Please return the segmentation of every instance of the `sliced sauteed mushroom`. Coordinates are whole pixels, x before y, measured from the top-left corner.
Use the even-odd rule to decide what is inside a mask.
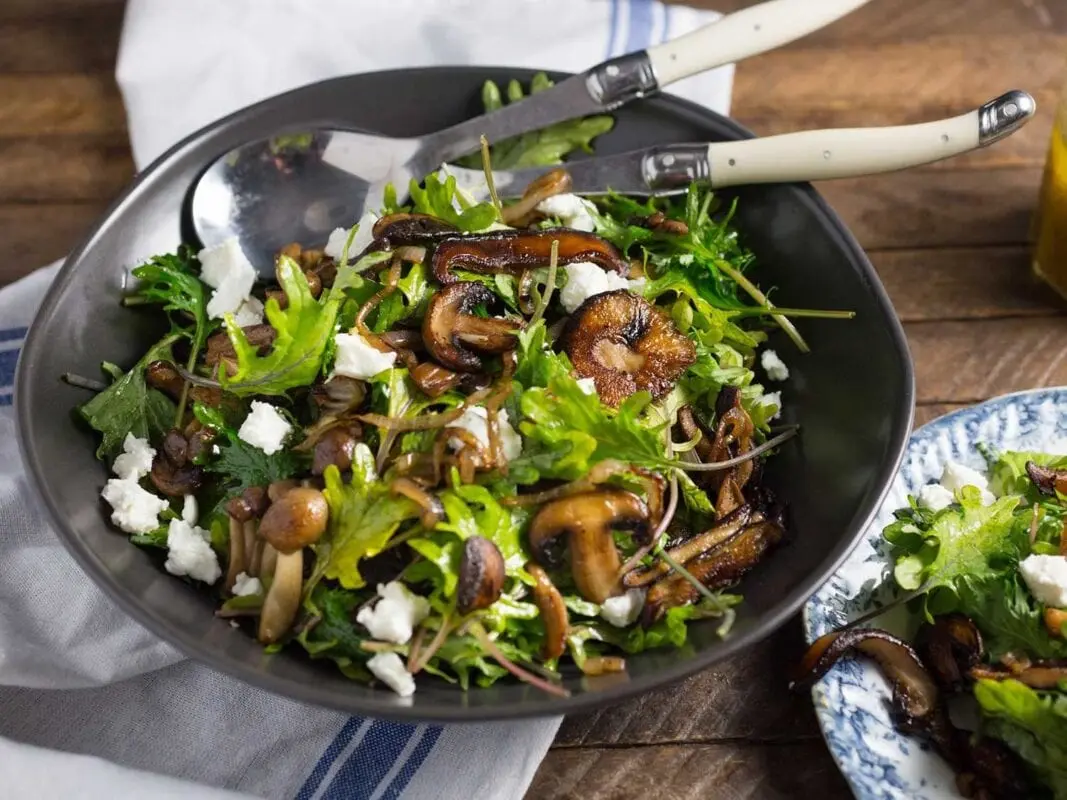
[[[633,493],[620,490],[603,490],[556,499],[544,505],[532,520],[529,529],[529,541],[535,560],[550,566],[559,561],[553,549],[562,534],[567,534],[573,576],[579,593],[586,599],[598,604],[622,591],[618,573],[622,567],[612,531],[630,530],[639,542],[648,543],[650,512],[644,501]]]
[[[722,545],[694,559],[685,565],[687,571],[702,584],[711,589],[721,589],[735,584],[761,560],[768,550],[779,543],[784,536],[784,529],[775,521],[765,520],[749,526]],[[661,579],[650,588],[642,614],[642,624],[649,626],[663,616],[669,608],[690,603],[699,599],[700,592],[685,575],[674,574]]]
[[[284,636],[291,628],[300,605],[302,591],[304,562],[302,548],[288,553],[279,552],[274,565],[272,582],[263,603],[258,631],[258,640],[265,644],[276,642]]]
[[[174,366],[169,362],[159,360],[151,362],[146,368],[145,373],[146,384],[163,392],[176,400],[180,398],[185,388],[185,380]],[[189,388],[189,398],[216,408],[221,402],[222,396],[221,389],[194,385]]]
[[[366,386],[364,382],[345,376],[334,376],[324,383],[314,386],[311,391],[311,396],[313,400],[323,413],[336,416],[358,408],[362,403],[366,395]]]
[[[1067,622],[1067,611],[1053,608],[1046,608],[1043,614],[1043,620],[1046,628],[1051,636],[1058,638],[1064,638],[1063,632],[1064,626]]]
[[[702,555],[722,546],[741,533],[752,517],[752,509],[747,505],[738,509],[707,531],[676,544],[666,551],[672,560],[683,565]],[[669,573],[671,569],[670,564],[664,559],[653,566],[634,569],[623,578],[623,584],[628,588],[644,586]]]
[[[520,200],[502,210],[501,216],[504,223],[516,227],[522,227],[531,221],[537,206],[544,200],[555,195],[567,193],[571,190],[572,182],[570,174],[561,167],[550,171],[531,182],[525,190]]]
[[[1067,495],[1067,470],[1058,470],[1041,466],[1031,460],[1026,465],[1027,474],[1041,493],[1051,496],[1055,496],[1057,492]]]
[[[447,238],[456,236],[459,232],[457,228],[446,221],[433,216],[416,213],[397,213],[381,217],[373,226],[374,242],[370,249],[395,249],[405,246],[433,244]]]
[[[593,378],[600,399],[607,405],[616,407],[627,397],[639,391],[648,391],[656,398],[670,391],[676,380],[696,359],[695,345],[690,338],[679,332],[670,318],[647,301],[623,289],[591,296],[574,312],[563,334],[563,346],[580,378]]]
[[[541,656],[546,659],[559,658],[565,651],[567,630],[569,626],[567,611],[562,595],[544,570],[538,564],[530,562],[525,566],[526,570],[536,581],[533,591],[534,600],[539,610],[541,620],[545,628],[545,640],[542,647]]]
[[[404,496],[414,501],[421,509],[420,522],[425,529],[432,530],[445,516],[445,510],[440,498],[409,478],[396,478],[390,485],[390,491],[395,495]]]
[[[1067,679],[1067,660],[1038,660],[1033,662],[1027,661],[1017,661],[1005,666],[995,666],[980,664],[971,668],[969,675],[974,680],[982,679],[999,681],[1009,679],[1014,679],[1034,689],[1053,689]]]
[[[423,393],[433,398],[439,397],[459,385],[463,377],[459,373],[436,364],[424,362],[416,365],[409,373],[412,380]]]
[[[474,535],[465,540],[461,561],[456,597],[458,613],[464,614],[487,608],[500,598],[505,577],[505,565],[503,557],[496,545],[485,537]]]
[[[218,367],[222,362],[235,367],[236,361],[236,351],[226,332],[221,332],[208,337],[206,344],[205,363],[211,367]],[[270,325],[266,323],[244,327],[242,329],[250,344],[257,348],[257,353],[262,356],[267,354],[273,345],[276,335],[275,329]]]
[[[960,614],[937,617],[934,625],[925,625],[920,631],[916,641],[916,649],[941,688],[949,692],[962,691],[970,681],[969,671],[980,663],[984,650],[981,634],[971,620]]]
[[[311,471],[313,475],[322,475],[327,467],[333,465],[343,472],[350,469],[356,446],[359,441],[359,427],[357,422],[354,427],[350,425],[341,425],[331,428],[319,438],[314,447]]]
[[[227,513],[231,518],[243,523],[263,516],[269,505],[269,500],[266,489],[262,487],[248,487],[239,495],[228,500],[225,506]]]
[[[817,681],[839,660],[853,649],[875,660],[893,689],[893,708],[898,726],[911,732],[924,734],[930,737],[946,755],[954,754],[953,731],[947,717],[937,686],[914,650],[905,642],[881,630],[854,628],[825,635],[812,644],[800,664],[798,679],[794,685],[805,686]]]
[[[657,232],[683,236],[689,233],[689,228],[683,220],[669,219],[661,210],[643,217],[639,216],[631,218],[630,223]]]
[[[298,486],[289,490],[273,501],[264,515],[259,527],[259,535],[282,554],[293,553],[317,541],[325,531],[329,513],[328,503],[322,493],[316,489]]]
[[[708,458],[710,462],[722,461],[748,452],[752,447],[752,437],[754,433],[754,426],[750,416],[742,407],[740,389],[730,386],[726,386],[721,389],[716,401],[716,430]],[[748,482],[754,469],[754,464],[750,461],[745,461],[728,471],[712,474],[711,485],[723,492],[723,485],[729,483],[732,477],[733,485],[725,487],[727,493],[741,490]],[[728,494],[719,500],[725,500],[729,498]]]
[[[498,354],[516,348],[516,335],[522,323],[505,319],[480,317],[473,312],[480,306],[492,307],[497,301],[496,294],[481,284],[470,282],[458,282],[446,287],[433,295],[424,318],[422,331],[424,344],[435,360],[446,367],[465,372],[474,372],[483,369],[480,354]]]
[[[153,459],[150,475],[150,480],[159,492],[170,497],[181,497],[193,494],[201,485],[204,475],[202,468],[190,462],[188,458],[188,441],[179,430],[171,430],[167,436],[163,446]]]
[[[225,591],[231,591],[239,574],[246,571],[246,563],[245,540],[242,521],[231,516],[229,520],[229,544],[227,574],[225,581]]]
[[[604,269],[626,275],[629,268],[628,262],[610,242],[593,234],[566,229],[548,229],[540,231],[502,231],[445,239],[437,245],[431,261],[432,270],[436,281],[446,285],[458,280],[452,270],[460,269],[483,274],[520,273],[532,268],[549,266],[552,242],[558,240],[558,265],[565,265],[580,262],[591,262]]]

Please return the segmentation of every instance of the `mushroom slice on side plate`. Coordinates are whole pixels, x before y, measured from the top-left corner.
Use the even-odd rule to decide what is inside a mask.
[[[559,241],[557,259],[560,266],[580,262],[591,262],[604,269],[627,275],[630,264],[610,242],[593,234],[562,228],[537,231],[501,231],[446,239],[437,245],[431,261],[432,270],[436,280],[446,286],[459,280],[452,271],[456,268],[483,274],[520,273],[529,269],[549,266],[553,241]]]
[[[595,295],[587,299],[572,315],[563,334],[563,346],[580,378],[593,378],[600,400],[615,408],[627,397],[639,391],[648,391],[656,398],[670,391],[677,379],[697,358],[694,342],[679,331],[667,316],[647,301],[623,289]]]
[[[483,368],[481,355],[497,354],[516,348],[516,334],[522,327],[521,323],[513,320],[478,316],[475,312],[479,306],[490,307],[497,302],[496,295],[482,284],[471,282],[459,282],[447,286],[435,294],[430,301],[424,318],[422,331],[424,344],[435,360],[446,367],[465,372],[477,372]]]

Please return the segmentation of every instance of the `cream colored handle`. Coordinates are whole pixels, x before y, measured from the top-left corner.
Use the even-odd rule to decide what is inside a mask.
[[[765,138],[710,144],[708,152],[712,188],[748,184],[825,180],[888,172],[926,164],[968,152],[980,146],[980,111],[973,111],[960,116],[935,122],[894,127],[821,130],[779,135]]]
[[[777,48],[822,28],[864,5],[871,0],[771,0],[726,16],[716,22],[678,38],[648,49],[647,53],[660,88],[680,79]]]

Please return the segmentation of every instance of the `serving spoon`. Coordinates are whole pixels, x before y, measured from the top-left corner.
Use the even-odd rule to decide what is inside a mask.
[[[716,189],[739,185],[826,180],[884,173],[935,162],[993,144],[1023,127],[1036,113],[1036,101],[1024,91],[1011,91],[968,113],[943,120],[903,126],[817,130],[728,142],[665,145],[614,155],[586,159],[565,164],[574,194],[592,195],[612,193],[636,195],[666,195],[682,193],[694,182]],[[550,169],[542,167],[508,171],[493,171],[494,188],[501,199],[521,198],[527,185]],[[450,166],[445,168],[477,201],[490,198],[484,172]]]
[[[265,276],[272,272],[274,254],[289,241],[322,242],[333,228],[354,223],[365,209],[377,210],[382,204],[386,185],[392,183],[403,200],[411,178],[420,179],[444,164],[478,149],[481,135],[494,142],[571,119],[608,112],[635,99],[647,97],[675,81],[782,46],[823,27],[866,4],[869,0],[771,0],[724,17],[698,30],[646,50],[611,59],[517,103],[421,137],[401,138],[333,129],[276,131],[274,136],[239,147],[214,161],[193,187],[189,211],[194,230],[205,247],[236,236],[249,259]]]

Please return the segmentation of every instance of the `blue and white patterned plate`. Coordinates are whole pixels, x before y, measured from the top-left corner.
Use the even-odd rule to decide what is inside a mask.
[[[860,544],[834,576],[805,605],[803,619],[808,642],[894,599],[889,573],[888,552],[880,533],[892,520],[892,511],[907,504],[907,497],[927,483],[938,480],[947,460],[982,469],[985,465],[975,446],[982,443],[1001,450],[1026,449],[1067,453],[1067,387],[1011,394],[950,414],[923,426],[912,435],[900,470],[882,506]],[[938,798],[960,798],[951,769],[935,753],[894,730],[888,712],[891,690],[873,665],[865,661],[847,659],[841,662],[811,690],[816,712],[828,748],[858,800],[934,800]],[[908,635],[906,614],[888,614],[877,623],[901,635]]]

